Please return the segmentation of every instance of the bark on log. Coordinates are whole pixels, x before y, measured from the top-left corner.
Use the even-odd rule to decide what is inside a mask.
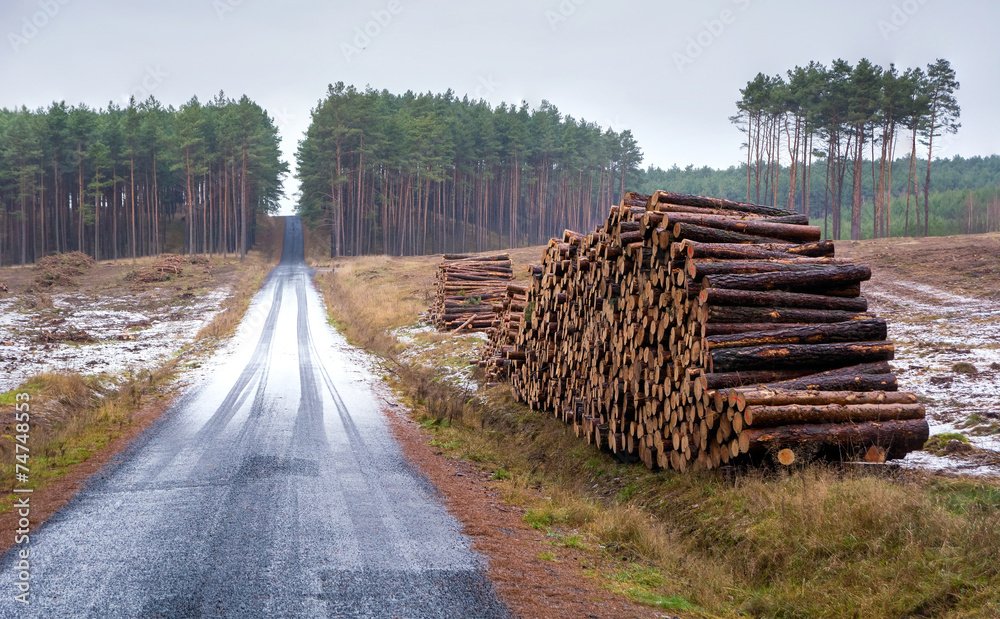
[[[879,422],[910,419],[923,419],[925,415],[923,404],[885,403],[848,404],[830,403],[817,405],[795,404],[768,406],[748,406],[744,412],[744,423],[754,428],[776,427],[797,424],[848,423]]]
[[[760,237],[765,237],[773,240],[765,242],[792,243],[809,243],[819,241],[822,236],[821,229],[817,226],[799,225],[777,221],[773,219],[741,219],[730,216],[707,215],[688,213],[668,213],[664,219],[669,223],[661,223],[663,227],[680,223],[688,224]],[[675,227],[675,235],[682,238],[691,238],[695,240],[701,240],[691,236],[685,236],[677,233]]]
[[[807,345],[754,346],[750,347],[712,350],[708,352],[712,370],[720,372],[729,372],[739,370],[751,370],[767,368],[776,369],[789,369],[828,368],[833,365],[845,366],[894,359],[894,346],[892,342],[856,342]]]
[[[742,203],[729,200],[662,191],[654,195],[659,202],[681,205],[757,214],[775,217],[794,215],[794,212],[782,208],[746,203]]]
[[[833,242],[825,241],[801,245],[772,243],[749,246],[738,244],[721,243],[717,244],[709,243],[701,243],[690,240],[683,240],[676,247],[690,258],[711,258],[735,260],[753,260],[786,259],[791,256],[798,255],[808,257],[833,257],[835,250]]]
[[[674,223],[672,230],[673,236],[678,239],[691,240],[704,243],[751,244],[776,243],[782,243],[783,239],[748,234],[687,223]]]
[[[722,275],[790,271],[809,271],[821,266],[852,264],[850,260],[825,257],[817,258],[790,256],[783,259],[761,260],[731,260],[697,259],[686,260],[685,271],[687,275],[695,279],[700,279],[708,275]]]
[[[714,305],[773,307],[838,310],[863,313],[868,310],[867,300],[861,297],[855,299],[812,294],[787,292],[739,290],[735,289],[703,288],[700,293],[700,298],[703,303]]]
[[[712,323],[703,325],[704,333],[704,337],[713,337],[723,335],[731,335],[764,331],[773,331],[809,326],[808,324],[788,323]]]
[[[871,278],[871,267],[852,265],[830,265],[807,270],[795,271],[784,271],[706,276],[703,281],[705,287],[730,289],[766,291],[792,287],[799,289],[810,288],[819,289],[849,286]]]
[[[727,335],[714,335],[706,337],[709,350],[751,346],[793,344],[813,344],[843,342],[882,341],[887,338],[887,326],[885,321],[879,317],[838,323],[823,323],[798,327],[773,329]]]
[[[830,405],[876,405],[880,404],[901,405],[919,404],[917,396],[911,393],[878,391],[864,392],[842,391],[820,391],[773,389],[766,387],[755,387],[751,388],[740,388],[720,391],[720,394],[741,399],[745,405],[746,410],[757,407],[779,407],[791,405],[813,406]],[[793,421],[788,423],[805,423]]]
[[[870,318],[869,314],[832,310],[799,309],[793,308],[768,308],[733,306],[725,306],[713,307],[709,306],[703,308],[703,322],[712,323],[831,323]]]
[[[795,379],[805,376],[814,375],[814,370],[808,369],[791,369],[789,370],[760,370],[711,373],[707,374],[701,379],[705,390],[716,390],[736,387],[772,384],[776,381]]]

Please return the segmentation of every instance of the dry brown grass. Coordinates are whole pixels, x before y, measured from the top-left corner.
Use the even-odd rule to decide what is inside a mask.
[[[815,464],[778,472],[745,472],[731,479],[717,473],[650,472],[640,466],[620,464],[574,437],[565,424],[516,403],[508,387],[498,387],[470,398],[423,364],[402,364],[396,384],[412,403],[415,415],[434,436],[432,443],[449,455],[475,462],[495,474],[502,498],[527,509],[527,521],[557,542],[601,556],[590,573],[612,590],[647,604],[690,617],[1000,617],[1000,482],[978,479],[944,479],[911,472],[882,478]],[[395,358],[402,347],[389,331],[416,322],[416,313],[428,307],[438,256],[412,259],[368,258],[337,261],[338,269],[318,277],[335,320],[356,344]]]
[[[342,258],[332,261],[317,269],[316,279],[334,321],[352,343],[386,356],[394,356],[399,350],[398,343],[390,331],[414,323],[418,314],[426,311],[431,302],[435,262],[430,258],[405,259],[378,256],[374,257]]]
[[[173,377],[178,359],[172,359],[154,370],[127,374],[114,380],[101,376],[84,376],[77,374],[43,374],[35,376],[20,386],[0,396],[0,425],[6,438],[16,434],[15,405],[18,394],[27,394],[30,408],[30,488],[43,488],[66,473],[71,466],[82,462],[123,433],[135,412],[154,398],[162,397],[164,388]],[[15,443],[11,440],[0,441],[0,487],[12,487],[14,483]],[[9,496],[0,498],[0,512],[7,511],[13,499]]]

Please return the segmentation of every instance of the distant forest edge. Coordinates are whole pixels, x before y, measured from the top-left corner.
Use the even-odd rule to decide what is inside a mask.
[[[747,135],[745,163],[725,170],[639,168],[643,155],[630,131],[618,133],[562,113],[546,100],[539,109],[456,98],[452,92],[398,95],[336,83],[312,112],[312,122],[297,154],[301,187],[298,209],[310,225],[323,227],[329,234],[331,255],[382,253],[399,255],[475,251],[540,244],[568,229],[591,231],[626,189],[648,193],[660,189],[775,205],[807,213],[828,238],[854,237],[942,235],[1000,230],[1000,157],[935,159],[935,141],[958,130],[957,80],[946,59],[900,74],[894,66],[884,70],[863,59],[855,67],[839,59],[828,68],[816,62],[788,72],[788,79],[759,75],[742,89],[737,114],[730,119]]]
[[[312,122],[297,154],[301,193],[298,209],[308,223],[328,229],[332,256],[380,253],[399,255],[473,251],[543,243],[564,229],[590,230],[606,217],[608,206],[619,201],[624,189],[637,186],[642,155],[630,131],[615,132],[561,113],[545,100],[538,110],[502,104],[494,108],[485,102],[456,98],[450,90],[443,94],[393,94],[368,88],[364,92],[337,82],[312,112]]]
[[[256,216],[276,210],[287,165],[281,161],[276,127],[266,111],[245,96],[236,101],[221,94],[204,105],[195,97],[178,108],[162,106],[153,96],[143,102],[132,100],[123,108],[112,103],[105,110],[54,102],[48,109],[0,110],[0,264],[26,264],[52,252],[82,251],[97,259],[128,258],[170,251],[243,254],[253,245]]]
[[[629,129],[619,132],[564,114],[545,100],[538,109],[455,97],[455,93],[395,94],[336,83],[312,111],[311,123],[296,153],[300,186],[297,209],[309,225],[326,231],[331,255],[387,254],[402,255],[479,251],[540,244],[568,229],[590,232],[627,189],[648,193],[658,189],[776,205],[808,214],[829,239],[893,236],[941,235],[1000,231],[1000,156],[940,159],[941,140],[959,129],[958,82],[948,62],[940,59],[923,69],[882,69],[863,59],[853,66],[842,60],[791,69],[786,78],[759,74],[743,88],[732,121],[746,136],[744,162],[729,169],[640,167],[643,154]],[[195,97],[176,109],[151,98],[98,109],[55,102],[46,109],[0,109],[0,265],[26,264],[53,252],[81,251],[102,260],[171,252],[244,254],[253,244],[257,215],[276,211],[287,166],[280,158],[278,129],[266,111],[245,96],[236,101],[221,93],[204,104]]]
[[[863,58],[854,66],[839,58],[828,66],[815,62],[787,71],[787,79],[760,73],[741,90],[736,113],[730,120],[746,135],[745,201],[765,202],[816,215],[813,178],[814,158],[822,170],[822,215],[827,236],[841,239],[845,183],[849,177],[850,239],[858,240],[866,236],[866,229],[875,237],[893,236],[898,230],[899,196],[905,194],[902,233],[931,234],[930,192],[936,140],[959,131],[960,107],[954,94],[961,87],[949,62],[941,58],[923,68],[910,68],[901,72],[892,64],[885,69]],[[964,232],[994,228],[996,199],[986,201],[989,193],[941,196],[934,214],[936,231],[959,232],[956,203],[967,200]],[[897,171],[897,150],[909,153],[905,172]],[[924,155],[924,166],[918,165],[918,143]]]
[[[929,196],[929,235],[936,236],[1000,231],[1000,156],[962,158],[957,155],[951,158],[936,159],[933,163]],[[746,164],[722,170],[706,167],[672,167],[666,170],[651,166],[641,172],[639,183],[634,186],[637,192],[649,194],[658,189],[746,201]],[[898,158],[892,163],[891,208],[891,236],[922,236],[924,223],[922,193],[919,206],[916,196],[911,193],[910,216],[906,219],[907,194],[906,189],[910,160],[908,156]],[[813,164],[808,213],[813,224],[827,227],[826,238],[832,238],[832,213],[826,220],[826,167],[824,159],[815,159]],[[861,229],[863,238],[873,238],[873,187],[877,185],[877,175],[874,184],[870,173],[862,176]],[[788,165],[779,169],[777,190],[778,196],[787,196],[790,185]],[[841,213],[841,230],[849,230],[851,211],[844,208]],[[794,208],[802,213],[802,194],[798,193]],[[867,159],[862,162],[865,170],[871,171],[871,161]],[[916,159],[917,166],[925,169],[926,159]],[[788,206],[780,201],[778,206]]]

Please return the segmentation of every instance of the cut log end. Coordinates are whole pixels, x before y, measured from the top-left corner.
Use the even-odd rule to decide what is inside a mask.
[[[777,454],[777,461],[781,464],[785,466],[789,466],[795,462],[796,457],[794,451],[788,448],[784,448],[779,450]]]

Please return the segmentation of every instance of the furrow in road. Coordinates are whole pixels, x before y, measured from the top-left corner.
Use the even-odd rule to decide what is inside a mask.
[[[105,468],[60,512],[30,536],[30,607],[13,600],[17,546],[0,559],[0,617],[509,617],[483,572],[484,564],[436,497],[435,489],[407,463],[389,433],[368,373],[347,355],[344,339],[325,324],[323,307],[302,259],[301,221],[288,218],[282,263],[272,272],[239,331],[232,356],[218,355],[204,383],[184,397],[112,464]]]

